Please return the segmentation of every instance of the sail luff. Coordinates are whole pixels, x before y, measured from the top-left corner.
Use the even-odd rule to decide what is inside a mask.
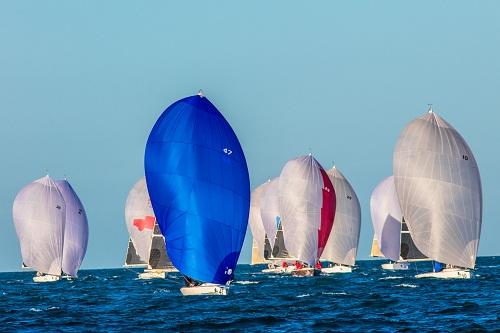
[[[280,175],[279,186],[279,199],[285,245],[291,256],[310,265],[314,265],[320,256],[332,227],[335,211],[335,194],[332,184],[321,165],[309,154],[289,161],[284,166]]]
[[[261,205],[263,197],[265,190],[268,185],[268,181],[258,187],[252,191],[251,196],[249,216],[249,224],[255,245],[257,246],[258,252],[260,257],[264,257],[265,245],[266,233],[264,228],[263,221],[261,215]]]
[[[401,228],[402,214],[397,195],[394,183],[394,177],[390,176],[381,181],[373,191],[370,198],[370,209],[373,226],[380,250],[386,258],[396,261],[400,259],[400,246]]]
[[[64,242],[65,208],[64,200],[54,181],[48,175],[35,181],[24,187],[17,195],[14,201],[13,208],[13,220],[20,243],[23,262],[28,266],[39,272],[54,275],[61,275],[62,265],[62,258]]]
[[[354,190],[349,182],[341,172],[335,167],[327,171],[328,176],[329,176],[335,190],[336,198],[336,207],[334,223],[324,251],[321,257],[321,259],[339,264],[353,266],[355,263],[360,232],[361,216],[361,210],[358,198]]]
[[[88,223],[86,211],[80,199],[73,188],[66,179],[55,182],[65,202],[65,218],[64,241],[63,250],[62,271],[76,278],[79,269],[86,253],[88,242]]]
[[[474,268],[480,236],[482,216],[482,193],[481,182],[477,163],[471,150],[464,139],[454,128],[435,113],[431,111],[409,123],[401,133],[394,151],[393,164],[396,188],[403,213],[411,235],[416,246],[423,254],[434,260],[461,267]]]
[[[243,151],[236,135],[230,125],[212,103],[205,96],[195,95],[175,102],[164,111],[155,124],[148,138],[144,161],[147,185],[162,234],[166,237],[167,251],[173,264],[181,273],[199,281],[224,284],[233,279],[236,266],[247,229],[250,201],[250,189],[248,169]]]
[[[150,253],[154,227],[156,220],[150,200],[145,178],[141,177],[134,185],[128,194],[125,205],[125,220],[129,234],[137,253],[144,262],[149,262]]]

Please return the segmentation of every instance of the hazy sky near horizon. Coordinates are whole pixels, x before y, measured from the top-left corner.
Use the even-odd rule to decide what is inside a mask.
[[[194,94],[201,88],[231,124],[239,137],[248,161],[252,188],[277,175],[287,160],[311,151],[326,169],[334,162],[355,188],[361,203],[363,217],[358,259],[368,258],[373,230],[369,213],[369,195],[378,182],[392,173],[392,153],[397,138],[404,125],[426,111],[428,103],[461,133],[474,151],[482,177],[484,202],[483,226],[479,255],[500,255],[500,213],[499,132],[500,110],[500,1],[430,1],[409,2],[393,1],[319,1],[315,2],[283,1],[76,1],[44,1],[3,1],[0,5],[0,156],[0,271],[18,270],[21,262],[20,250],[12,221],[12,202],[18,190],[47,171],[55,178],[67,176],[85,205],[89,219],[90,239],[83,268],[118,267],[123,264],[128,236],[124,221],[124,203],[130,188],[143,173],[143,153],[148,134],[156,119],[167,106],[178,99]],[[249,262],[250,244],[248,236],[239,262]]]

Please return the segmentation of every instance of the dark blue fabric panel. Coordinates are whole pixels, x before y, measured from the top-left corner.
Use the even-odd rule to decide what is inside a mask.
[[[147,184],[153,207],[161,230],[167,241],[167,250],[173,264],[182,273],[201,281],[224,284],[231,279],[240,253],[247,227],[250,198],[250,187],[247,165],[242,149],[234,132],[222,115],[206,97],[192,96],[181,100],[171,105],[160,117],[152,129],[146,146],[145,159],[145,171]]]

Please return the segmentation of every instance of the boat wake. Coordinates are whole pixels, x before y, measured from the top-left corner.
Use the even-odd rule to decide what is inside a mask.
[[[409,284],[403,283],[403,284],[394,285],[397,287],[414,288],[417,288],[418,286],[413,284]]]
[[[260,282],[256,281],[250,281],[246,280],[248,281],[237,281],[234,283],[244,285],[254,284],[258,284]]]

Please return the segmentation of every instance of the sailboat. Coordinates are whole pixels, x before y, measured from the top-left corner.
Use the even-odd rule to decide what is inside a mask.
[[[371,194],[370,203],[370,207],[373,226],[375,231],[373,243],[379,248],[372,247],[372,252],[377,251],[371,255],[375,257],[384,257],[391,260],[391,262],[382,264],[381,267],[388,270],[409,270],[409,262],[420,260],[428,260],[416,247],[409,232],[402,214],[397,195],[394,183],[394,177],[390,176],[381,181]]]
[[[78,271],[85,256],[87,248],[89,231],[88,226],[88,221],[85,209],[80,199],[69,182],[65,179],[60,180],[55,183],[61,194],[65,203],[65,219],[62,270],[63,274],[62,277],[67,279],[76,278]]]
[[[313,156],[310,154],[288,161],[282,169],[279,180],[279,201],[285,245],[291,255],[297,259],[297,268],[291,273],[295,276],[310,276],[318,274],[319,270],[314,268],[322,254],[333,226],[336,206],[336,195],[331,181],[324,169]]]
[[[268,183],[266,182],[252,191],[251,195],[249,217],[249,225],[253,237],[252,252],[252,258],[251,265],[268,263],[266,259],[271,255],[269,249],[270,249],[269,242],[267,239],[260,212],[260,208],[262,201],[262,195]]]
[[[431,277],[436,278],[471,278],[470,269],[474,268],[479,243],[482,218],[482,190],[479,170],[472,151],[457,130],[429,108],[427,113],[409,123],[400,135],[393,155],[393,168],[395,185],[404,218],[417,248],[429,258],[435,261],[434,272],[419,274],[417,278]]]
[[[248,170],[244,154],[237,137],[229,124],[213,104],[201,93],[182,99],[169,106],[158,119],[149,136],[145,152],[145,169],[147,185],[154,210],[162,233],[167,239],[167,251],[174,265],[184,276],[186,287],[181,288],[182,295],[227,295],[228,285],[234,278],[234,273],[247,229],[250,203],[250,187]]]
[[[166,252],[165,239],[161,233],[156,220],[150,200],[146,184],[145,178],[141,177],[133,186],[128,195],[125,206],[125,219],[130,237],[127,258],[130,262],[126,262],[126,266],[145,266],[146,268],[143,273],[139,274],[139,279],[144,279],[165,278],[165,273],[174,270]]]
[[[267,268],[261,271],[264,273],[290,273],[295,267],[290,263],[294,263],[294,258],[290,258],[284,242],[279,206],[279,176],[269,181],[264,191],[260,210],[262,222],[266,233],[266,241],[272,250],[268,259],[270,262]]]
[[[20,242],[23,264],[37,271],[37,275],[32,279],[36,282],[51,282],[60,280],[62,271],[64,236],[65,218],[65,203],[63,197],[56,184],[48,175],[27,185],[17,194],[13,204],[13,219],[17,235]]]
[[[355,263],[360,233],[361,219],[361,210],[359,201],[355,192],[348,180],[345,177],[334,165],[327,173],[335,190],[336,202],[335,220],[324,250],[320,259],[329,263],[329,266],[321,269],[322,273],[350,273]]]

